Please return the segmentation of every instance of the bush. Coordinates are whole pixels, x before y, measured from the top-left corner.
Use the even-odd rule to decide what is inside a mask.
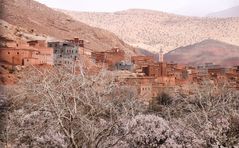
[[[121,141],[116,147],[120,147],[120,146],[124,145],[124,147],[137,147],[141,148],[150,147],[154,148],[161,147],[202,147],[203,145],[203,141],[198,139],[196,135],[192,132],[183,128],[182,128],[175,123],[169,122],[158,116],[154,115],[138,115],[130,119],[126,119],[122,121],[122,125],[120,126],[120,130],[118,129],[117,131],[121,131],[119,135],[117,136],[120,136],[125,135],[123,139]]]
[[[164,112],[168,112],[167,111],[170,107],[171,105],[172,107],[173,99],[169,94],[170,93],[167,93],[163,91],[164,92],[159,93],[159,95],[157,97],[153,98],[149,105],[149,112],[154,113],[155,113],[162,116],[164,118],[166,118],[166,115],[165,117]]]
[[[122,118],[128,117],[132,117],[143,111],[144,107],[137,97],[136,90],[117,84],[113,74],[104,70],[96,76],[89,76],[77,75],[65,69],[59,67],[49,70],[30,70],[28,76],[23,76],[23,80],[16,87],[14,91],[11,95],[12,109],[9,113],[9,121],[7,133],[8,137],[10,137],[8,142],[17,147],[37,147],[41,146],[46,147],[97,147],[106,143],[108,137],[112,136],[112,130]]]
[[[163,92],[159,94],[155,99],[155,103],[160,105],[167,106],[171,105],[172,103],[172,99],[170,95],[167,93]]]

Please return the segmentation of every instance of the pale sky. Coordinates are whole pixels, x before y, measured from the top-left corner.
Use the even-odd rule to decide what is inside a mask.
[[[239,0],[36,0],[51,7],[69,10],[83,11],[96,12],[112,12],[135,8],[146,9],[157,10],[167,12],[184,15],[195,16],[204,16],[208,14],[209,13],[218,11],[226,9],[235,6],[239,5]]]

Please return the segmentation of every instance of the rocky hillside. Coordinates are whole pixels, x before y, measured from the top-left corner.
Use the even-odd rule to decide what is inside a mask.
[[[239,17],[239,6],[238,6],[231,8],[221,11],[209,14],[208,16],[213,17]]]
[[[222,42],[215,40],[210,39],[191,45],[178,48],[172,51],[171,51],[165,55],[165,60],[170,62],[171,61],[184,64],[195,65],[200,65],[206,63],[213,63],[222,65],[227,66],[239,65],[239,46],[236,46]]]
[[[133,54],[134,48],[126,44],[122,41],[115,35],[105,30],[92,27],[80,22],[73,19],[69,16],[63,13],[54,10],[44,5],[32,0],[1,0],[1,12],[0,16],[1,22],[1,36],[5,35],[11,38],[21,38],[28,39],[34,37],[40,37],[60,39],[67,39],[71,38],[78,37],[87,41],[86,46],[94,50],[99,51],[111,49],[113,47],[118,47],[125,50],[128,53]]]
[[[120,37],[124,41],[134,46],[153,51],[158,51],[162,47],[167,51],[183,46],[196,43],[204,40],[210,38],[227,42],[232,44],[239,45],[239,37],[238,39],[239,31],[239,18],[226,18],[222,19],[216,18],[204,18],[192,17],[180,16],[156,11],[132,9],[132,10],[123,11],[112,13],[94,13],[82,12],[62,11],[76,19],[88,24],[92,26],[103,28],[108,30],[114,33]]]

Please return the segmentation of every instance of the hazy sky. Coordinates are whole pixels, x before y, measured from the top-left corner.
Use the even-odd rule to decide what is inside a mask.
[[[71,10],[83,11],[106,12],[111,12],[135,8],[149,9],[163,11],[168,12],[185,15],[188,15],[203,16],[209,13],[226,9],[235,6],[239,5],[239,0],[35,0],[47,5],[51,7],[64,9]]]

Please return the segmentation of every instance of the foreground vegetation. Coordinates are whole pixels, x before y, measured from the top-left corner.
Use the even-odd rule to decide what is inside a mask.
[[[187,91],[178,89],[164,91],[151,101],[149,105],[145,105],[137,94],[137,90],[133,87],[129,86],[122,86],[115,78],[114,73],[105,71],[101,71],[97,76],[92,76],[84,75],[84,73],[76,74],[71,70],[67,70],[62,68],[56,68],[45,70],[32,68],[25,72],[29,75],[22,75],[22,80],[15,88],[8,90],[9,106],[7,117],[7,123],[2,142],[7,146],[12,147],[70,147],[74,148],[81,147],[157,147],[234,147],[239,146],[239,95],[237,91],[229,89],[226,85],[217,86],[210,83],[192,86]]]

